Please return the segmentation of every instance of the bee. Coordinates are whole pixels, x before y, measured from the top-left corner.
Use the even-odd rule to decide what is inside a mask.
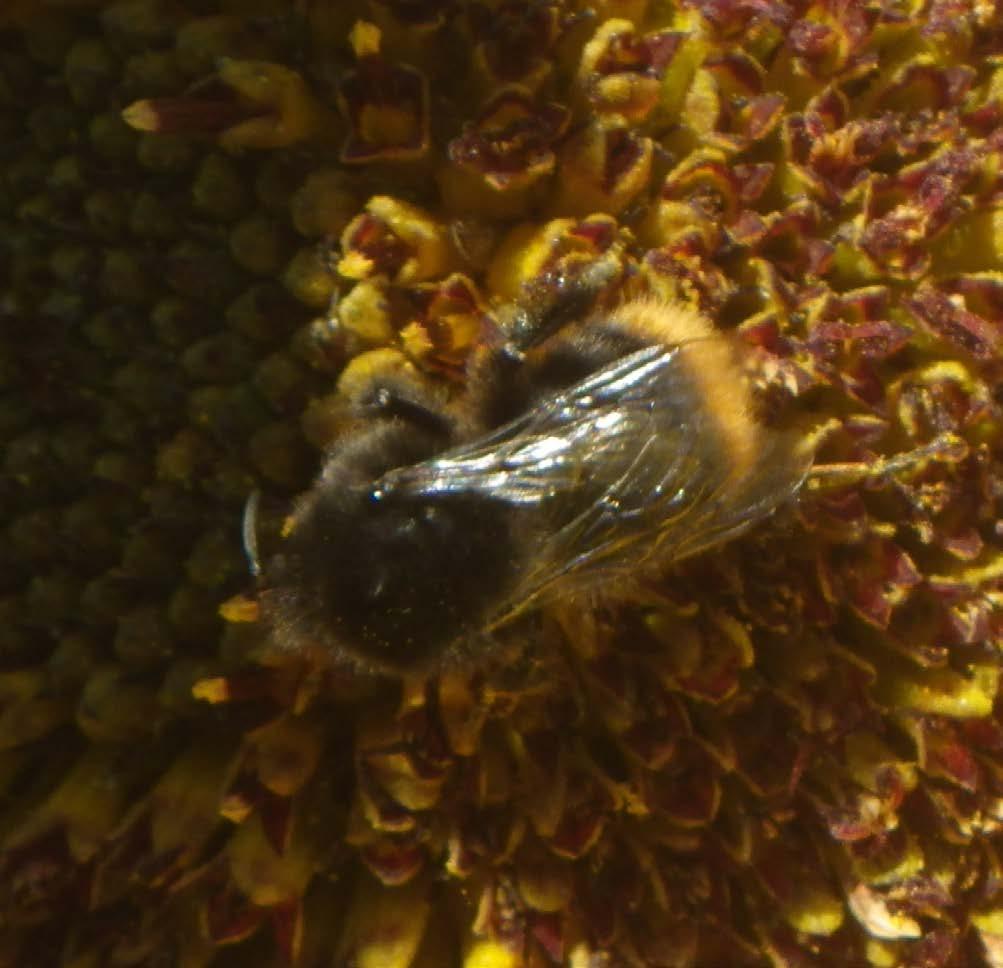
[[[400,378],[377,378],[356,402],[360,425],[329,449],[316,484],[297,501],[279,548],[261,563],[258,600],[261,613],[279,646],[333,653],[368,671],[391,674],[437,671],[450,664],[473,661],[491,650],[499,635],[522,617],[570,596],[592,594],[720,545],[763,520],[798,491],[812,462],[799,436],[770,430],[759,422],[734,344],[703,315],[686,306],[651,297],[631,299],[609,310],[584,310],[606,276],[583,273],[554,287],[559,294],[546,308],[514,313],[505,337],[472,357],[464,396],[446,405],[427,391]]]

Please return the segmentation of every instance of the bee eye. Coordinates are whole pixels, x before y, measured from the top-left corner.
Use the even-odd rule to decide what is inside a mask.
[[[257,530],[258,510],[260,502],[260,491],[254,490],[248,497],[245,503],[242,524],[242,540],[244,552],[248,562],[251,573],[256,577],[261,575],[261,567],[257,536]]]

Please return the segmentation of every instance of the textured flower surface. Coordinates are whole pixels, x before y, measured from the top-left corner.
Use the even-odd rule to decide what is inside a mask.
[[[1003,724],[999,699],[1003,614],[1003,9],[998,0],[117,0],[14,0],[0,8],[0,514],[0,964],[11,968],[295,965],[307,968],[723,968],[727,966],[1003,966]],[[745,344],[764,414],[814,439],[817,463],[797,502],[742,539],[677,567],[629,600],[554,607],[520,627],[502,661],[425,680],[369,677],[318,656],[280,652],[262,631],[241,543],[241,507],[255,488],[285,509],[347,427],[348,403],[374,373],[405,372],[447,398],[463,393],[467,359],[508,305],[602,259],[618,267],[610,298],[643,291],[696,306]]]

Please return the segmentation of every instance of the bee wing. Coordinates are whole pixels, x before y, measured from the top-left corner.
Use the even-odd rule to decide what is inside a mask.
[[[451,450],[437,458],[388,472],[373,490],[378,500],[391,495],[432,498],[461,494],[475,495],[516,505],[539,505],[586,482],[590,463],[633,449],[639,427],[645,435],[654,428],[652,409],[674,373],[671,364],[678,352],[678,347],[651,346],[619,360],[567,390],[547,397],[525,414],[488,435]]]
[[[587,593],[632,577],[649,562],[667,564],[688,558],[739,535],[795,494],[807,474],[810,462],[796,451],[797,441],[779,434],[765,437],[756,465],[740,480],[706,460],[704,414],[692,413],[665,432],[642,427],[653,434],[636,451],[623,475],[610,482],[605,492],[550,535],[531,562],[514,593],[503,602],[489,623],[489,630],[499,629],[529,610],[574,593]],[[668,411],[658,407],[652,419],[668,416]]]
[[[701,405],[681,357],[681,346],[653,345],[626,356],[562,392],[547,397],[526,414],[489,435],[423,463],[391,471],[378,482],[373,496],[435,499],[467,494],[541,511],[539,532],[528,570],[488,624],[492,629],[558,594],[584,589],[633,572],[648,559],[669,561],[687,557],[735,535],[765,515],[796,490],[807,469],[791,462],[789,441],[767,436],[755,466],[735,481],[710,409]]]

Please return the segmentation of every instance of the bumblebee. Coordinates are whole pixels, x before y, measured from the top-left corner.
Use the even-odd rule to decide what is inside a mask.
[[[562,294],[543,311],[516,313],[505,339],[474,354],[463,399],[449,406],[400,378],[376,379],[355,405],[363,421],[327,453],[318,482],[296,502],[280,547],[260,567],[259,609],[281,647],[329,651],[369,671],[394,674],[428,672],[486,654],[506,626],[554,601],[607,588],[724,543],[763,519],[799,490],[811,462],[798,437],[769,430],[758,421],[734,345],[692,308],[653,298],[633,299],[607,311],[582,311],[597,284],[580,279],[556,288]]]

